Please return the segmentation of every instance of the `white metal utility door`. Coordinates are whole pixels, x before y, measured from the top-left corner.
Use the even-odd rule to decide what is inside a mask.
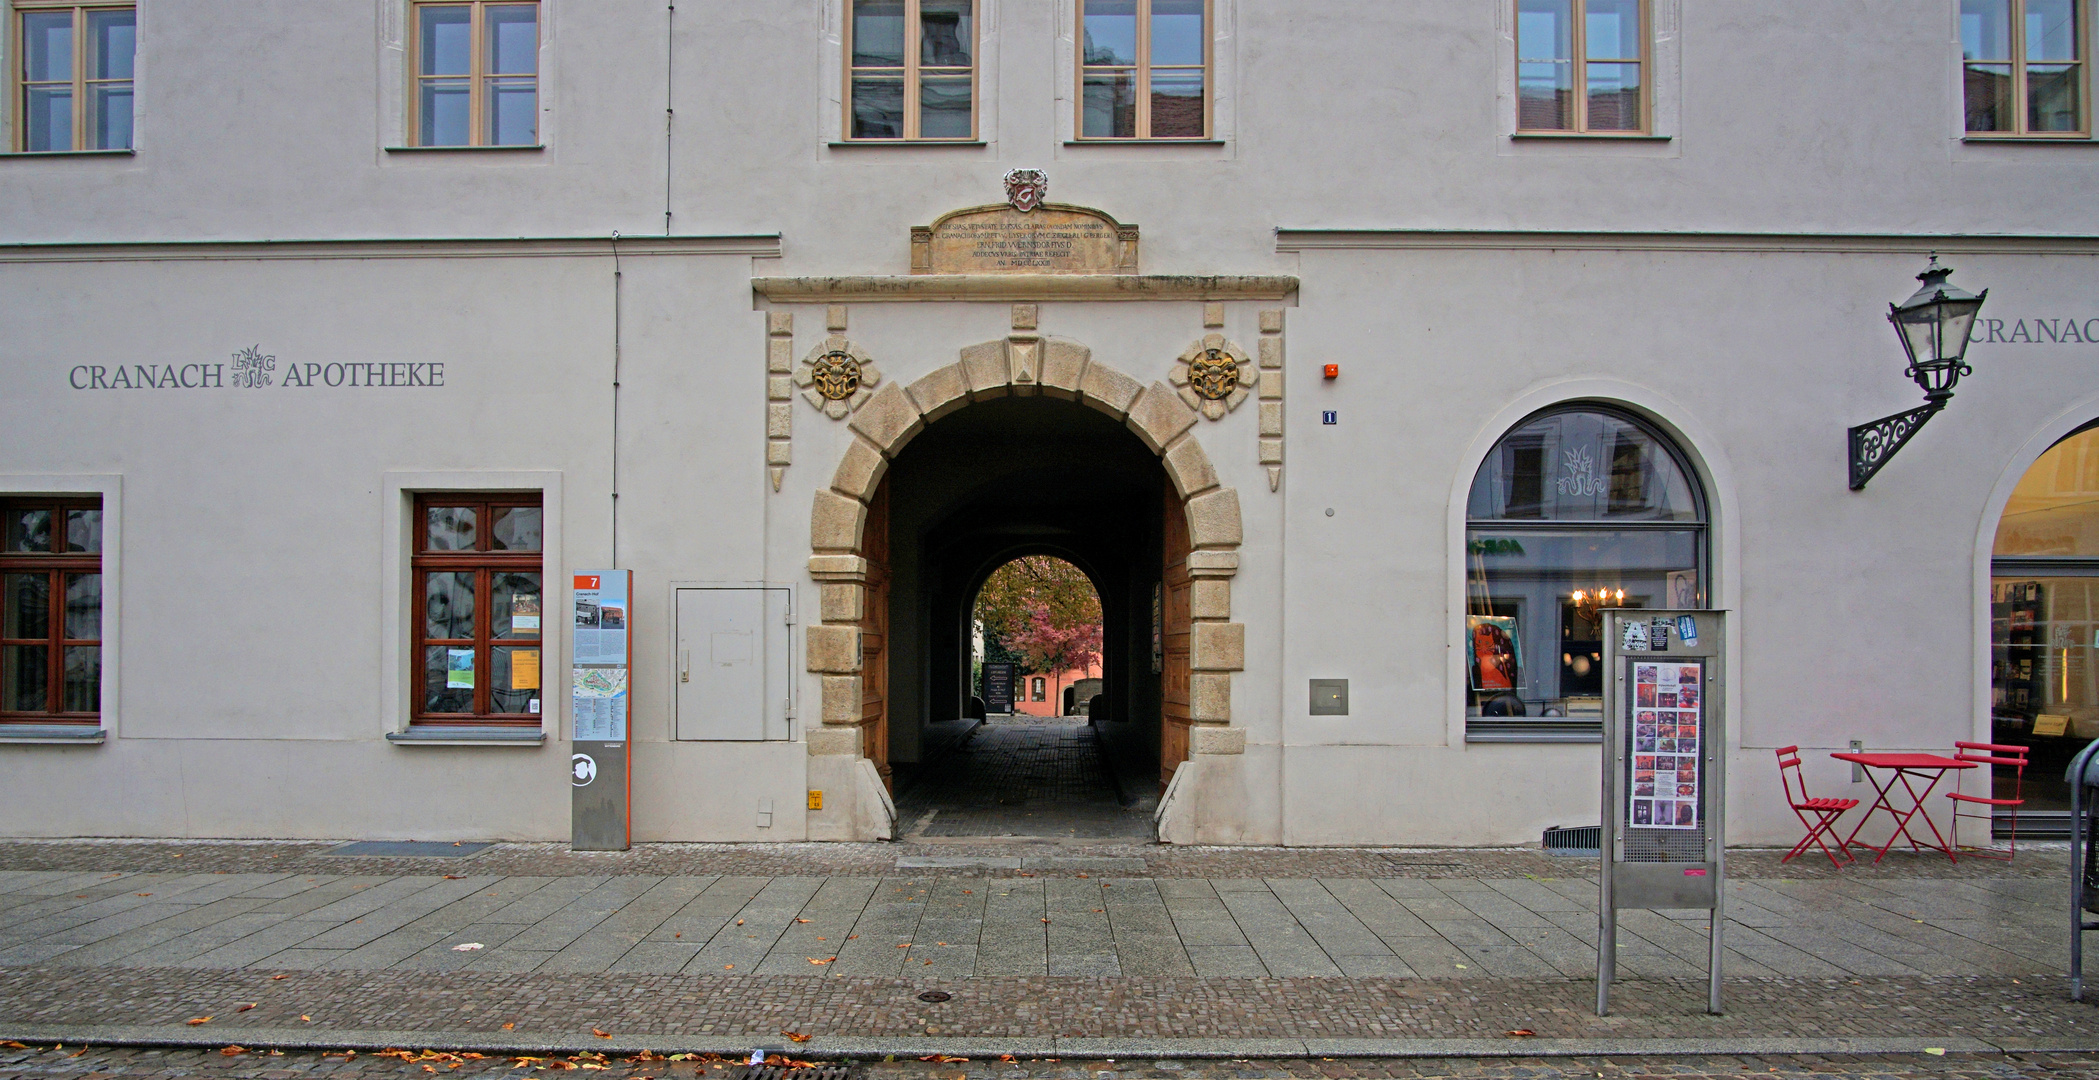
[[[791,592],[785,589],[753,588],[685,588],[677,590],[677,738],[683,740],[750,741],[790,739],[792,714],[790,659],[792,631]]]

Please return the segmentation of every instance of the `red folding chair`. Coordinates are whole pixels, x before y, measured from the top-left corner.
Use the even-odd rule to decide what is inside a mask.
[[[1967,742],[1956,742],[1956,760],[1990,767],[1986,773],[1992,797],[1972,796],[1955,791],[1947,794],[1954,803],[1954,816],[1952,826],[1952,843],[1956,849],[1975,856],[2009,861],[2016,853],[2016,808],[2023,804],[2023,771],[2027,763],[2028,748],[2024,746]],[[1989,824],[1985,836],[1993,836],[1995,810],[2000,807],[2011,808],[2009,846],[2001,852],[1993,847],[1963,848],[1958,843],[1958,822],[1963,817],[1978,818]],[[2013,790],[2010,798],[1996,798],[1995,766],[2007,766],[2013,769]],[[1963,813],[1962,806],[1985,808],[1975,812]]]
[[[1788,803],[1807,830],[1807,834],[1780,862],[1786,862],[1804,852],[1811,843],[1821,848],[1835,866],[1840,868],[1844,865],[1823,841],[1823,837],[1837,841],[1838,849],[1843,851],[1846,862],[1856,862],[1844,840],[1833,828],[1843,813],[1859,805],[1859,799],[1811,798],[1808,794],[1796,745],[1776,749],[1782,782]],[[1794,792],[1796,785],[1799,792],[1797,799]]]

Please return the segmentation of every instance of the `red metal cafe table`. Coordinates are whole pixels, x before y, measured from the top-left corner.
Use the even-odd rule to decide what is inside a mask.
[[[1958,861],[1952,848],[1924,810],[1925,801],[1946,772],[1977,767],[1973,763],[1933,754],[1912,753],[1838,752],[1831,757],[1864,767],[1877,793],[1876,799],[1845,842],[1848,847],[1871,819],[1875,809],[1884,811],[1895,821],[1895,830],[1886,844],[1877,850],[1876,864],[1899,839],[1907,839],[1917,852],[1927,847],[1944,852],[1953,861]],[[1909,831],[1909,822],[1919,814],[1923,815],[1927,827],[1937,843],[1921,844]],[[1898,781],[1908,798],[1908,809],[1898,809],[1889,799]],[[1926,786],[1920,791],[1913,785],[1921,779]],[[1888,773],[1885,783],[1877,777],[1882,770]]]

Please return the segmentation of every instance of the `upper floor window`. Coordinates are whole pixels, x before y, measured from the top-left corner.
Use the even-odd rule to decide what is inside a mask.
[[[1973,134],[2081,136],[2088,132],[2082,0],[1962,0],[1960,14],[1966,130]]]
[[[1645,0],[1517,0],[1516,41],[1518,64],[1518,130],[1602,133],[1643,133],[1649,130],[1647,13]]]
[[[1205,139],[1210,133],[1209,85],[1210,65],[1207,0],[1082,0],[1079,42],[1080,100],[1080,136],[1085,139]]]
[[[538,5],[534,3],[501,3],[476,0],[458,3],[415,3],[412,122],[418,146],[530,146],[538,144],[537,116]]]
[[[976,34],[975,0],[848,0],[848,138],[874,140],[971,140],[976,136],[975,81]]]
[[[136,42],[136,13],[130,6],[43,3],[38,0],[15,0],[18,36],[17,93],[17,151],[46,152],[130,149],[133,131],[133,72]]]
[[[102,509],[98,497],[26,497],[0,501],[0,722],[92,722],[99,717],[102,663]]]

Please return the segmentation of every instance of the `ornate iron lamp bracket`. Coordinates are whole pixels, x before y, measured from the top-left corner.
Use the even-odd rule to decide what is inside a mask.
[[[1862,490],[1873,476],[1912,438],[1928,419],[1944,408],[1951,395],[1932,397],[1922,406],[1848,429],[1850,486],[1853,491]]]

